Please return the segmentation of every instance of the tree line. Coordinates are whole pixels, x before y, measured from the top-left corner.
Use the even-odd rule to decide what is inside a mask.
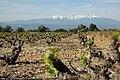
[[[81,24],[77,26],[79,27],[67,30],[62,28],[61,28],[51,31],[50,30],[49,28],[43,25],[38,26],[38,28],[36,29],[27,30],[26,32],[73,32],[77,33],[75,32],[82,31],[84,32],[89,31],[100,31],[100,29],[98,29],[96,25],[92,23],[88,26],[90,27],[85,26],[87,25]],[[4,27],[0,26],[0,32],[20,32],[25,32],[25,29],[22,27],[18,27],[14,30],[16,31],[13,31],[12,27],[10,26],[6,26]]]

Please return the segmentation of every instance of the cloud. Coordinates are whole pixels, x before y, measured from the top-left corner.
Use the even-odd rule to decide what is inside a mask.
[[[120,0],[0,0],[0,21],[5,20],[18,20],[34,18],[40,18],[41,16],[43,17],[47,17],[55,15],[67,15],[74,14],[72,15],[88,14],[92,14],[98,16],[103,16],[115,18],[120,19],[120,16],[117,14],[120,14]]]
[[[95,2],[102,3],[120,3],[120,0],[94,0]]]

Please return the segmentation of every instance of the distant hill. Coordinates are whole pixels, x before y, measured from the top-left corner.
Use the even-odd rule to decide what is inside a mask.
[[[114,28],[120,28],[120,21],[114,20],[115,19],[105,18],[99,17],[92,15],[87,15],[85,16],[80,15],[76,16],[53,16],[49,18],[37,19],[26,20],[20,21],[16,21],[4,22],[0,22],[0,25],[3,26],[9,25],[13,27],[14,30],[16,27],[22,27],[27,30],[30,29],[35,29],[40,25],[44,25],[51,29],[52,30],[60,28],[69,29],[75,28],[76,27],[81,24],[83,24],[87,26],[89,26],[90,23],[92,23],[96,24],[99,29],[103,29]]]

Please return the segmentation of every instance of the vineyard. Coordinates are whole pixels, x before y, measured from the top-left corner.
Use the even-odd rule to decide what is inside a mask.
[[[44,79],[49,80],[120,80],[120,32],[118,31],[97,31],[95,32],[80,32],[76,33],[66,32],[48,32],[44,33],[36,32],[15,32],[11,33],[3,32],[5,33],[0,33],[0,79],[29,79],[36,79],[40,80]]]

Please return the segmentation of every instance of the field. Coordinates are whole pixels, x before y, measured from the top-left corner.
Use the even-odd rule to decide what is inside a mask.
[[[19,45],[19,40],[24,40],[24,43],[21,48],[21,52],[20,52],[18,57],[15,63],[13,64],[5,64],[7,63],[3,60],[0,60],[0,78],[3,79],[31,79],[36,79],[40,80],[42,79],[55,80],[53,79],[60,80],[58,79],[65,80],[63,79],[70,80],[109,80],[111,77],[111,80],[120,80],[120,62],[115,60],[115,62],[109,60],[109,55],[111,51],[110,50],[110,46],[112,35],[115,31],[101,31],[99,32],[87,32],[86,34],[88,38],[92,39],[93,36],[94,38],[94,43],[92,46],[92,50],[96,50],[94,51],[97,52],[101,51],[103,53],[101,53],[104,58],[98,58],[102,56],[94,56],[91,58],[90,65],[91,67],[93,67],[88,70],[88,68],[82,66],[81,62],[79,59],[82,54],[85,53],[85,55],[89,55],[88,54],[86,50],[87,49],[84,45],[80,44],[80,40],[78,36],[78,34],[70,33],[11,33],[1,33],[0,36],[5,36],[0,38],[0,55],[1,57],[5,55],[5,54],[10,55],[12,54],[12,51],[14,47],[18,47]],[[54,48],[58,50],[58,56],[61,61],[66,65],[71,72],[75,72],[76,74],[76,75],[69,74],[63,73],[65,74],[60,74],[56,77],[49,77],[45,75],[45,71],[44,70],[46,65],[43,59],[43,54],[50,48]],[[72,69],[73,66],[78,72],[76,72]],[[72,68],[69,63],[71,60],[72,59],[71,65],[72,63]],[[93,69],[90,72],[89,70]],[[15,43],[14,45],[13,47],[13,43]],[[120,52],[120,48],[119,46],[119,50]],[[13,41],[16,40],[16,42]]]

